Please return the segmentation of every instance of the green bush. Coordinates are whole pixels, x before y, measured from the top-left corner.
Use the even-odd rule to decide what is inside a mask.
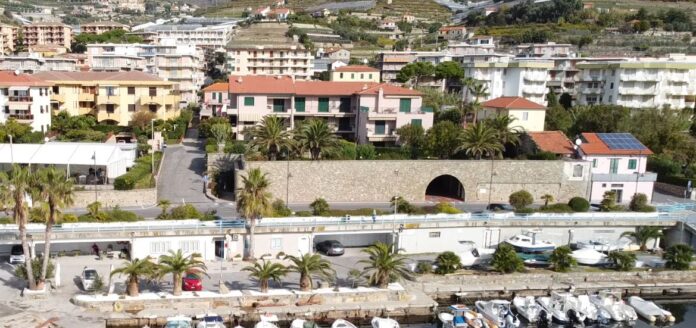
[[[313,213],[310,211],[296,211],[295,214],[295,216],[302,217],[308,217],[313,216]]]
[[[663,256],[666,261],[666,268],[676,270],[690,270],[690,264],[693,260],[693,250],[690,245],[682,244],[677,244],[667,248]]]
[[[114,181],[114,189],[119,190],[127,190],[153,187],[153,181],[151,169],[151,155],[146,155],[137,159],[135,163],[126,174],[117,177]],[[162,152],[155,152],[155,168],[159,167],[162,156]]]
[[[628,271],[632,270],[635,266],[636,258],[636,254],[622,251],[613,251],[608,254],[608,259],[614,263],[615,268],[619,271]]]
[[[120,208],[116,207],[110,211],[106,211],[107,220],[113,222],[131,222],[140,221],[144,219],[133,212],[121,210]]]
[[[272,215],[270,216],[277,217],[288,217],[292,215],[292,212],[281,199],[277,199],[271,204],[272,210]]]
[[[388,211],[377,210],[370,208],[358,208],[360,209],[344,210],[331,210],[323,216],[334,216],[339,217],[348,215],[353,216],[372,216],[374,212],[378,215],[390,214],[392,212]]]
[[[43,262],[42,257],[38,256],[31,259],[32,274],[35,280],[39,280],[41,277],[41,273]],[[27,280],[28,278],[26,267],[25,265],[18,265],[15,270],[15,275],[20,279]],[[48,264],[46,277],[49,278],[54,276],[54,271],[55,267],[53,261],[49,260]]]
[[[581,197],[572,197],[568,203],[568,206],[575,212],[586,212],[588,211],[590,207],[590,203],[585,199]]]
[[[450,203],[446,202],[439,202],[435,207],[436,213],[454,214],[458,214],[463,212],[462,211],[455,207]]]
[[[207,153],[214,153],[218,152],[218,145],[216,144],[207,144],[205,147],[206,154]]]
[[[647,196],[644,194],[640,193],[636,193],[632,198],[629,207],[630,210],[636,212],[654,212],[656,211],[655,207],[648,205]]]
[[[72,214],[64,214],[63,216],[62,214],[61,222],[64,223],[74,223],[79,221],[77,216]]]
[[[536,212],[537,211],[533,208],[527,207],[523,208],[517,209],[515,211],[516,214],[531,214]]]
[[[189,204],[185,204],[177,207],[172,208],[170,211],[169,219],[175,220],[190,219],[201,219],[202,215],[193,205]]]
[[[356,143],[345,140],[340,140],[339,145],[336,150],[335,153],[328,156],[330,158],[340,160],[353,160],[357,158],[357,150]]]
[[[374,145],[370,144],[361,144],[356,147],[356,156],[355,158],[359,160],[372,160],[378,157]]]
[[[15,221],[11,218],[7,217],[4,217],[0,218],[0,224],[13,224],[14,222]]]
[[[417,207],[411,204],[406,200],[403,197],[399,196],[396,200],[392,197],[391,203],[391,207],[394,208],[396,202],[397,212],[403,214],[405,213],[408,214],[423,214],[426,212],[421,208]]]
[[[312,214],[316,216],[320,216],[328,214],[330,210],[329,204],[328,203],[325,199],[321,198],[316,198],[309,206],[312,210]]]
[[[494,253],[492,258],[491,263],[495,270],[504,273],[509,273],[516,272],[524,270],[524,264],[521,258],[517,254],[514,248],[510,245],[505,243],[500,243],[498,247]]]
[[[403,160],[410,159],[411,155],[409,150],[401,147],[397,148],[393,147],[387,147],[383,148],[375,148],[376,154],[376,159],[385,160]],[[363,157],[364,160],[368,158]],[[360,152],[358,155],[360,156]]]
[[[683,176],[672,175],[668,176],[662,176],[658,175],[657,181],[665,183],[682,187],[686,187],[688,185],[688,181],[692,180],[692,184],[693,183],[695,179],[690,179]]]
[[[114,179],[114,183],[113,183],[115,191],[116,190],[130,190],[134,189],[135,186],[135,182],[132,175],[125,174],[123,175],[118,177]]]
[[[535,152],[537,153],[527,155],[528,160],[554,160],[558,159],[557,155],[554,153],[543,151],[539,151],[541,152]]]
[[[439,274],[448,274],[453,273],[461,267],[461,260],[459,256],[454,253],[450,251],[445,252],[441,253],[437,256],[436,261],[438,265],[436,272]]]
[[[681,168],[680,164],[676,162],[664,155],[653,155],[648,158],[647,165],[647,170],[654,172],[658,174],[658,179],[662,177],[671,176],[681,173]]]
[[[542,206],[539,211],[539,212],[550,213],[571,213],[575,211],[568,204],[560,203],[550,205],[546,206]]]
[[[432,264],[431,264],[427,262],[418,262],[416,266],[416,272],[423,274],[433,273],[432,272]]]
[[[224,151],[225,153],[240,154],[245,154],[247,150],[247,147],[245,143],[241,141],[229,141],[225,144]]]
[[[511,194],[509,197],[509,203],[518,211],[525,208],[533,203],[533,197],[528,191],[524,190],[520,190]]]
[[[576,259],[572,257],[572,251],[569,246],[565,245],[557,248],[553,251],[549,258],[549,262],[553,264],[553,270],[557,272],[568,272],[573,267],[577,265]]]

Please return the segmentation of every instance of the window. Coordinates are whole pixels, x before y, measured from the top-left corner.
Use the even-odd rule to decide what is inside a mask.
[[[295,110],[298,112],[304,112],[305,110],[305,98],[303,97],[296,97],[295,100]]]
[[[598,161],[597,159],[593,159],[592,162],[592,168],[596,168],[597,166]]]
[[[169,241],[155,241],[157,242],[152,242],[150,243],[151,247],[150,253],[153,254],[162,254],[167,252],[171,249],[171,245]]]
[[[184,253],[195,253],[199,252],[199,241],[193,240],[186,240],[184,241],[180,241],[179,244],[179,249]]]
[[[368,78],[371,79],[372,79],[372,74],[370,74],[372,73],[368,74]]]
[[[244,105],[247,106],[254,106],[254,97],[245,97],[244,100]]]
[[[114,113],[115,109],[115,105],[113,104],[106,104],[106,112],[109,113]]]
[[[342,80],[343,78],[343,73],[340,73],[339,76]]]
[[[610,104],[613,100],[613,97],[614,96],[610,95],[608,97],[608,101]]]
[[[411,112],[411,99],[409,98],[401,98],[400,101],[399,107],[399,111],[402,112],[408,113]]]
[[[321,97],[317,99],[319,103],[318,106],[318,111],[321,112],[329,112],[329,98],[323,97]]]
[[[282,248],[282,238],[272,238],[271,241],[271,249],[274,250],[281,250]]]
[[[40,113],[43,114],[44,112],[44,106],[42,105],[40,105]]]
[[[9,114],[10,112],[9,106],[4,106],[4,113]]]
[[[522,115],[522,121],[528,121],[529,112],[523,112]]]
[[[148,106],[150,111],[154,113],[158,112],[157,111],[157,106],[156,104],[152,104]]]
[[[127,90],[127,94],[130,95],[134,95],[135,93],[135,87],[128,87]]]
[[[149,87],[149,96],[152,97],[158,96],[157,95],[157,88],[155,87]]]
[[[386,122],[384,121],[375,121],[375,134],[378,135],[384,135],[386,132]]]
[[[628,169],[633,170],[635,170],[637,167],[637,160],[635,159],[629,159],[628,164]]]
[[[0,94],[6,96],[10,95],[9,94],[9,89],[7,88],[2,88],[4,89],[0,89]],[[56,88],[58,87],[53,87]]]
[[[362,79],[364,79],[364,75],[362,72],[360,75],[361,80]]]
[[[411,125],[413,126],[417,126],[422,127],[422,119],[412,119],[411,121]]]
[[[134,104],[129,104],[128,107],[128,111],[131,112],[135,112],[136,108],[136,105]]]
[[[582,177],[583,173],[583,169],[582,165],[577,164],[579,165],[574,165],[573,170],[573,177],[578,178],[578,177]]]
[[[354,73],[351,73],[351,79],[354,79]]]
[[[617,174],[618,170],[619,159],[617,159],[613,158],[615,159],[610,159],[610,173],[613,174]]]
[[[39,88],[39,95],[42,96],[44,95],[44,90],[43,88]]]
[[[351,98],[349,97],[342,97],[340,98],[339,111],[343,113],[347,113],[351,112]]]
[[[116,88],[114,87],[105,87],[105,89],[107,96],[115,96],[116,94]]]
[[[612,81],[610,84],[610,89],[613,89],[614,88],[614,84]]]
[[[429,232],[429,237],[432,238],[440,238],[441,234],[438,230],[437,232]]]
[[[611,187],[614,188],[622,188],[625,186],[622,184],[611,184]]]

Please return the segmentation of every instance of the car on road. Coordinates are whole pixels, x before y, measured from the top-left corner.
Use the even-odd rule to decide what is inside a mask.
[[[13,245],[11,249],[9,261],[10,264],[21,264],[25,263],[25,257],[22,245]]]
[[[201,291],[202,289],[202,282],[200,276],[194,273],[187,273],[182,279],[182,290],[187,291]]]
[[[98,278],[98,274],[96,270],[92,268],[86,267],[85,266],[80,277],[81,283],[84,291],[88,291],[92,289],[95,282]]]
[[[511,205],[502,203],[491,203],[486,207],[486,211],[497,212],[512,212],[515,210],[514,209]]]
[[[316,250],[330,256],[335,255],[333,256],[338,256],[343,255],[345,251],[343,245],[339,241],[333,240],[328,240],[317,243],[315,247]]]

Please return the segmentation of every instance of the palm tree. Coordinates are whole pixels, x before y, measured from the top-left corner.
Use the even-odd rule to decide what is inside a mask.
[[[494,269],[502,273],[510,273],[524,270],[524,264],[521,258],[517,254],[512,246],[505,243],[501,243],[498,247],[494,253],[492,258],[491,263]]]
[[[27,239],[27,230],[28,210],[26,202],[27,195],[32,194],[35,186],[35,176],[30,172],[28,168],[22,167],[14,163],[12,169],[6,174],[1,174],[0,179],[0,201],[4,202],[6,208],[12,208],[13,218],[18,227],[21,243],[23,248],[23,252],[27,258],[25,262],[27,281],[30,289],[37,290],[37,285],[31,264],[33,259],[32,258],[30,248]]]
[[[561,272],[565,272],[569,271],[572,267],[577,265],[577,261],[571,256],[572,252],[569,246],[562,246],[555,249],[552,253],[549,258],[549,262],[553,264],[554,271]]]
[[[692,248],[688,245],[684,244],[677,244],[667,248],[663,256],[666,261],[665,267],[670,269],[677,270],[689,270],[691,261],[693,260],[693,256],[694,252]]]
[[[325,152],[333,150],[338,147],[339,143],[338,138],[333,133],[325,120],[319,119],[311,119],[300,127],[299,132],[296,136],[299,147],[309,150],[312,160],[319,160],[323,150]]]
[[[484,83],[479,83],[478,82],[469,87],[468,86],[468,91],[475,96],[474,102],[479,103],[480,98],[483,97],[487,96],[489,93],[488,87],[483,84]]]
[[[468,99],[470,92],[471,88],[472,88],[477,84],[476,80],[471,77],[465,77],[460,80],[460,82],[462,86],[462,91],[466,92],[464,98],[464,99]]]
[[[273,115],[269,115],[264,117],[260,124],[252,128],[250,135],[253,137],[250,143],[250,147],[266,153],[269,160],[274,161],[281,150],[290,148],[292,144],[289,133],[286,129],[283,118]]]
[[[288,269],[292,272],[296,272],[300,274],[300,289],[303,291],[309,291],[313,288],[312,279],[312,274],[326,280],[327,280],[335,275],[335,271],[331,267],[331,263],[317,254],[309,255],[311,254],[304,254],[299,257],[291,256],[287,256],[286,259],[289,259],[293,264]]]
[[[170,206],[171,206],[171,202],[169,200],[163,199],[158,201],[157,206],[161,208],[160,220],[161,219],[166,219],[167,217],[167,211]]]
[[[488,126],[492,128],[497,132],[498,138],[503,145],[517,145],[519,142],[519,133],[520,127],[516,126],[512,126],[513,122],[517,119],[511,116],[500,114],[486,120]]]
[[[554,201],[554,196],[550,194],[545,194],[540,198],[545,201],[544,206],[545,207],[547,207],[549,203]]]
[[[436,261],[438,265],[436,272],[439,274],[448,274],[453,273],[461,267],[461,261],[460,257],[453,252],[447,251],[442,253],[437,256]]]
[[[504,150],[503,144],[501,143],[495,130],[491,128],[486,124],[481,122],[479,122],[467,127],[463,132],[460,138],[460,146],[456,148],[455,152],[464,150],[467,155],[472,156],[479,160],[485,155],[489,157],[495,156]]]
[[[98,221],[103,221],[101,220],[105,219],[104,213],[101,212],[102,204],[98,200],[87,205],[87,210],[89,215],[93,218]]]
[[[247,266],[241,270],[250,272],[250,276],[258,279],[259,283],[260,291],[264,293],[268,292],[269,285],[269,281],[272,280],[280,284],[282,276],[285,276],[288,270],[282,264],[269,262],[264,260],[262,265],[257,262],[252,266]]]
[[[246,221],[247,234],[249,237],[248,251],[244,259],[254,259],[254,232],[257,220],[270,209],[272,196],[268,191],[270,183],[266,174],[262,172],[258,167],[250,170],[246,176],[242,176],[242,188],[238,191],[237,198],[237,211]]]
[[[193,253],[187,256],[184,256],[180,248],[176,253],[170,250],[168,255],[161,255],[159,261],[158,272],[160,276],[171,272],[173,281],[173,295],[177,296],[181,295],[182,289],[182,274],[189,272],[197,275],[206,274],[207,268],[204,262],[200,259],[201,255],[197,253]]]
[[[69,206],[73,204],[73,185],[72,181],[68,179],[62,170],[57,170],[52,166],[39,170],[37,173],[36,191],[39,198],[48,205],[48,218],[45,222],[45,236],[43,261],[41,271],[40,279],[37,283],[40,289],[45,282],[49,263],[50,248],[52,227],[56,222],[60,214],[60,209]]]
[[[388,287],[388,284],[393,281],[397,281],[402,279],[413,280],[413,275],[406,267],[405,263],[406,257],[398,253],[393,244],[378,242],[362,250],[362,252],[368,254],[370,258],[357,262],[367,264],[363,269],[364,274],[369,276],[369,283],[383,289]]]
[[[616,269],[620,271],[629,271],[635,267],[636,258],[636,254],[622,251],[613,251],[608,254],[607,258],[614,263]]]
[[[621,234],[621,238],[627,236],[633,238],[640,246],[640,251],[647,251],[647,244],[649,240],[656,240],[664,235],[663,234],[661,228],[657,227],[653,227],[643,226],[644,227],[639,227],[634,231],[627,231]]]
[[[140,277],[155,277],[157,274],[157,266],[152,262],[150,257],[147,257],[141,260],[136,258],[129,261],[125,261],[122,266],[112,271],[110,275],[113,277],[115,275],[128,275],[127,284],[127,292],[128,296],[134,297],[139,295],[139,281]]]

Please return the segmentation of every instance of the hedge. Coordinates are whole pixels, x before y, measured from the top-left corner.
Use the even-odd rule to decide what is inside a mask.
[[[568,206],[575,212],[586,212],[588,211],[590,207],[590,203],[585,199],[581,197],[572,197],[568,203]]]
[[[692,184],[696,179],[692,179],[684,177],[685,176],[667,175],[659,175],[658,173],[658,176],[657,181],[686,188],[687,185],[689,180],[692,180]]]
[[[125,174],[118,177],[114,180],[114,190],[128,190],[146,188],[152,187],[153,182],[151,168],[151,155],[147,155],[141,157],[136,160],[136,164]],[[155,167],[158,168],[161,161],[162,154],[158,151],[155,156]]]

